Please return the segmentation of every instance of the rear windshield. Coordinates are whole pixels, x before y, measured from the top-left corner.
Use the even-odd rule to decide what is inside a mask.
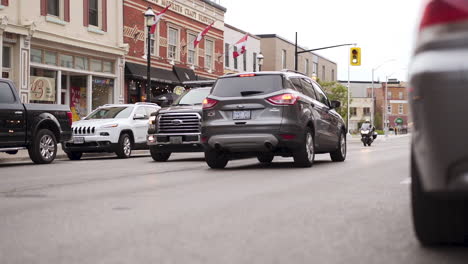
[[[211,89],[207,89],[203,88],[204,89],[193,89],[187,92],[180,96],[176,102],[172,105],[201,105],[204,99],[209,95]]]
[[[222,78],[218,80],[213,90],[212,95],[222,97],[231,97],[250,96],[269,93],[281,90],[283,88],[281,75],[259,75],[261,76],[243,77],[238,77]]]

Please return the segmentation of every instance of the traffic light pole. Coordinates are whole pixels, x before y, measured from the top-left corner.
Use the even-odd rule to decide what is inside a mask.
[[[297,33],[296,31],[295,44],[295,71],[298,71],[298,56],[299,54],[311,52],[321,50],[333,48],[345,46],[355,46],[358,45],[354,43],[350,44],[343,44],[330,46],[319,48],[311,49],[302,51],[298,51],[298,42]]]

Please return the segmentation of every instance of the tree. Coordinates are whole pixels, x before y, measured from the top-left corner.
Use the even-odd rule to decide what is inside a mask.
[[[347,106],[348,108],[347,102],[348,100],[347,87],[337,82],[321,82],[319,79],[319,83],[323,89],[330,101],[334,100],[336,101],[340,101],[341,103],[341,107],[335,110],[343,117],[347,125],[347,110],[348,112]]]
[[[375,114],[374,119],[374,125],[377,129],[382,130],[383,130],[382,119],[382,113],[379,111],[378,110]]]

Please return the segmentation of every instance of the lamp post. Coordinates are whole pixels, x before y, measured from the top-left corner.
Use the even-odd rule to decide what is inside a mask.
[[[257,57],[259,69],[259,71],[262,71],[262,67],[264,59],[264,57],[262,53],[260,52]]]
[[[151,80],[151,28],[155,23],[155,14],[151,7],[148,7],[147,11],[144,14],[146,20],[147,32],[147,55],[146,53],[147,59],[147,75],[146,94],[146,102],[150,102],[151,92],[150,94]]]
[[[390,59],[386,61],[385,61],[378,66],[373,68],[372,69],[372,89],[371,87],[372,93],[372,97],[371,95],[372,100],[372,104],[371,119],[371,124],[374,125],[374,121],[375,117],[374,118],[375,112],[375,106],[374,85],[374,72],[385,64],[392,61],[395,61],[395,59]],[[385,110],[386,112],[386,109]]]

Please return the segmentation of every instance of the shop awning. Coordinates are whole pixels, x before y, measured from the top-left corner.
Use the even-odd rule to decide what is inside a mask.
[[[153,81],[170,84],[177,84],[181,83],[173,71],[166,70],[152,67],[151,70],[151,80]],[[147,66],[134,63],[126,62],[125,73],[125,77],[131,77],[146,80],[147,78]]]
[[[192,81],[197,80],[197,78],[193,70],[188,68],[185,68],[174,66],[174,71],[176,74],[176,75],[180,81],[181,82]]]

